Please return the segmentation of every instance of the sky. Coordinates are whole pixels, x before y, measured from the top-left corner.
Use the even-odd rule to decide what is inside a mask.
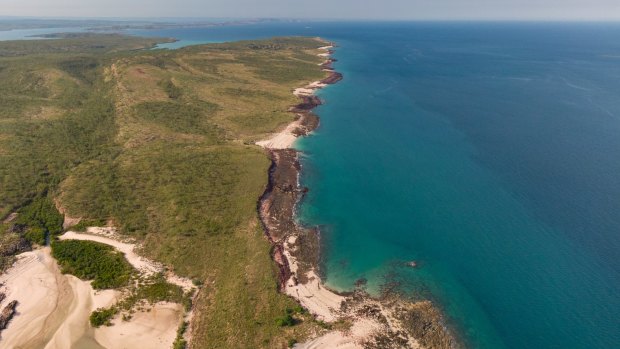
[[[0,0],[0,16],[75,17],[204,17],[265,18],[362,19],[403,20],[409,19],[426,20],[450,19],[567,20],[620,20],[620,0]]]

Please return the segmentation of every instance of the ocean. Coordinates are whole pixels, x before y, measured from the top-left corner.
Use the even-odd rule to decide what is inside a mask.
[[[302,184],[311,189],[299,208],[299,222],[321,228],[323,262],[320,269],[327,285],[337,290],[352,290],[357,279],[368,279],[368,291],[378,294],[383,285],[398,281],[401,291],[412,297],[434,299],[464,343],[473,348],[620,348],[620,123],[620,23],[492,23],[426,22],[412,23],[344,22],[292,22],[203,28],[131,31],[135,34],[181,38],[172,48],[190,44],[295,35],[320,36],[338,43],[335,68],[344,74],[344,81],[318,92],[326,103],[317,109],[322,123],[312,136],[296,142],[302,152]],[[406,262],[416,261],[417,268],[407,267]]]

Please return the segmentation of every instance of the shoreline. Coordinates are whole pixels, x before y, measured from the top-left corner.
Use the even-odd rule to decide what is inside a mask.
[[[318,49],[318,56],[327,59],[318,66],[328,74],[325,78],[294,90],[293,94],[301,99],[300,103],[289,109],[297,117],[284,130],[267,139],[256,143],[267,151],[272,162],[268,174],[268,183],[265,191],[258,201],[257,210],[266,235],[272,246],[272,257],[278,267],[278,289],[293,298],[319,320],[328,323],[342,322],[346,324],[344,330],[332,330],[315,332],[307,342],[294,345],[297,349],[346,348],[350,349],[395,347],[404,348],[456,348],[457,343],[444,323],[442,315],[430,301],[409,302],[394,294],[385,294],[378,298],[371,297],[365,290],[363,281],[353,292],[339,293],[329,289],[322,282],[319,274],[320,238],[318,229],[299,226],[295,220],[296,207],[309,188],[301,188],[299,180],[301,168],[298,151],[292,148],[297,138],[308,135],[319,126],[319,117],[311,111],[323,102],[315,95],[315,91],[343,80],[343,75],[332,69],[335,61],[332,57],[334,45],[318,38],[327,45]]]

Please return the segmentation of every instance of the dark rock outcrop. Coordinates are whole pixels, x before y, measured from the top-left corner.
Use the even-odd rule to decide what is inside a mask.
[[[0,245],[0,256],[12,256],[24,252],[31,250],[31,245],[26,239],[21,236],[14,233],[12,234],[8,233],[10,234],[2,238]]]
[[[16,312],[16,308],[18,303],[15,299],[14,301],[12,301],[6,306],[4,308],[0,314],[0,331],[6,329],[6,328]]]
[[[321,83],[328,84],[334,84],[342,80],[343,79],[343,75],[340,73],[336,72],[332,72],[329,76],[321,81]]]
[[[298,242],[304,241],[304,249],[296,249],[297,253],[296,258],[301,266],[306,266],[310,267],[318,263],[318,231],[297,226],[295,222],[295,206],[307,191],[307,188],[300,188],[298,181],[300,167],[297,150],[291,149],[273,149],[268,151],[272,161],[269,173],[268,186],[259,201],[258,208],[259,214],[268,238],[272,245],[272,256],[279,269],[278,281],[281,289],[285,287],[285,283],[289,280],[292,274],[289,267],[287,258],[284,254],[284,245],[286,237],[293,234],[298,238]],[[300,96],[301,102],[289,109],[298,116],[299,126],[292,132],[297,136],[305,136],[317,128],[319,124],[319,117],[311,111],[323,103],[317,96],[311,95],[309,96]],[[331,65],[334,59],[329,59],[321,66],[332,72],[320,83],[333,84],[342,80],[342,74],[331,71]]]

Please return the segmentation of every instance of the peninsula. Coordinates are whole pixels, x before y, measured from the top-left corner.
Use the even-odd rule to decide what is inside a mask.
[[[149,49],[170,39],[148,39],[111,34],[69,35],[57,39],[0,42],[0,264],[3,270],[0,279],[0,346],[64,348],[143,348],[285,348],[329,348],[337,345],[354,348],[416,347],[443,348],[453,345],[439,314],[428,302],[408,303],[393,295],[373,300],[360,289],[350,295],[339,295],[323,287],[318,269],[319,237],[318,230],[295,225],[294,208],[305,190],[298,185],[299,164],[291,143],[318,127],[319,119],[311,110],[322,102],[312,92],[343,78],[333,70],[332,44],[317,38],[287,38],[194,46],[172,51]]]

